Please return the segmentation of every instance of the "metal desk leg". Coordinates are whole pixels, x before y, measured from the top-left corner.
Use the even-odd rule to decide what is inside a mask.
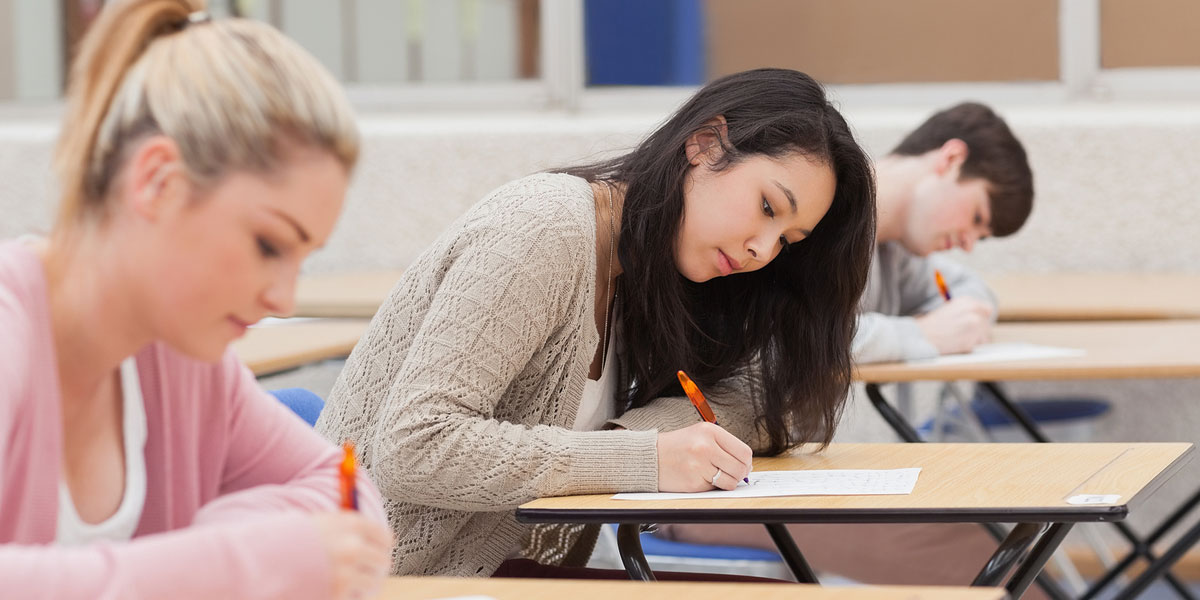
[[[1153,563],[1127,587],[1114,596],[1113,600],[1125,600],[1135,598],[1159,576],[1163,574],[1193,546],[1200,540],[1200,524],[1196,524],[1188,531],[1157,560]]]
[[[998,586],[1003,580],[1004,575],[1022,558],[1038,538],[1040,534],[1048,528],[1048,524],[1036,523],[1021,523],[1016,525],[1002,541],[991,557],[973,581],[971,586]]]
[[[878,384],[868,383],[865,387],[867,395],[876,409],[898,435],[906,442],[918,442],[922,441],[917,432],[897,410],[883,397]]]
[[[1118,522],[1111,523],[1132,546],[1130,553],[1110,569],[1081,596],[1081,600],[1090,600],[1130,566],[1137,557],[1144,557],[1154,566],[1160,559],[1152,552],[1152,544],[1169,528],[1185,515],[1199,498],[1195,496],[1177,510],[1176,514],[1164,521],[1157,534],[1144,539],[1140,538],[1126,523]],[[1021,407],[1010,399],[996,382],[980,382],[979,385],[985,389],[999,406],[1008,413],[1035,442],[1046,443],[1051,441],[1041,430],[1029,414]],[[1168,571],[1161,575],[1182,599],[1195,600],[1194,596],[1187,587]]]
[[[905,442],[918,443],[923,441],[912,426],[908,422],[888,401],[881,393],[879,384],[869,383],[865,386],[867,394],[873,405],[882,417]],[[1039,573],[1036,579],[1039,586],[1052,600],[1065,600],[1071,597],[1050,576],[1044,573]],[[1007,538],[997,524],[986,523],[982,524],[999,542]]]
[[[763,523],[778,548],[781,556],[796,578],[799,583],[819,583],[815,574],[798,548],[784,524],[776,523]]]
[[[656,580],[644,554],[640,542],[640,524],[621,523],[618,527],[617,538],[619,552],[625,568],[631,580],[650,581]]]
[[[1039,576],[1045,564],[1057,549],[1071,528],[1072,524],[1062,523],[1055,523],[1041,536],[1031,552],[1016,568],[1006,587],[1012,598],[1020,598],[1031,583]]]

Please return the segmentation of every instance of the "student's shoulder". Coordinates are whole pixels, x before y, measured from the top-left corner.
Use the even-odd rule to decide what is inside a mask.
[[[900,242],[885,242],[877,246],[875,260],[879,268],[896,276],[903,277],[911,275],[915,272],[925,271],[928,267],[930,257],[925,257],[909,252]]]
[[[590,184],[582,178],[562,173],[540,173],[521,178],[502,185],[491,192],[471,210],[469,221],[479,224],[486,223],[493,224],[502,223],[504,227],[533,232],[538,232],[549,229],[575,232],[590,231],[594,226],[594,200]]]

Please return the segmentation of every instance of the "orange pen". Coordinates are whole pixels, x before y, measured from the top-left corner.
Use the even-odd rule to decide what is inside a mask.
[[[936,283],[939,290],[944,299],[947,301],[951,300],[951,296],[949,290],[941,273],[935,269],[934,274]]]
[[[684,391],[704,421],[716,425],[718,424],[715,417],[704,396],[694,382],[681,370],[678,370],[677,376]],[[749,483],[748,478],[742,478],[748,485]]]
[[[343,444],[344,456],[339,468],[339,479],[341,495],[341,508],[349,510],[358,510],[356,482],[356,466],[354,450],[354,444],[348,441]]]

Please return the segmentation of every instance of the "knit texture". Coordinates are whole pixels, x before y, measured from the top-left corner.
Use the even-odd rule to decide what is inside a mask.
[[[379,485],[396,539],[392,573],[406,575],[487,576],[525,544],[526,554],[549,564],[589,553],[592,538],[583,527],[539,528],[537,537],[512,515],[518,505],[544,496],[657,490],[657,433],[699,422],[693,407],[684,398],[660,398],[611,422],[630,430],[571,431],[599,336],[594,319],[596,219],[592,189],[586,181],[569,175],[541,173],[499,187],[456,222],[404,273],[351,355],[316,426],[330,440],[354,439],[362,450],[362,463]],[[744,440],[755,432],[749,400],[712,398],[722,424]]]

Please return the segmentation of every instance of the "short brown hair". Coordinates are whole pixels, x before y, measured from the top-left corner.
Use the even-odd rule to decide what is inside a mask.
[[[982,178],[988,182],[991,213],[991,234],[1000,237],[1010,235],[1021,228],[1032,210],[1033,192],[1032,174],[1024,148],[1000,116],[983,104],[968,102],[937,112],[905,137],[890,154],[908,156],[920,155],[941,147],[947,140],[960,139],[968,146],[968,155],[961,168],[960,178]]]

